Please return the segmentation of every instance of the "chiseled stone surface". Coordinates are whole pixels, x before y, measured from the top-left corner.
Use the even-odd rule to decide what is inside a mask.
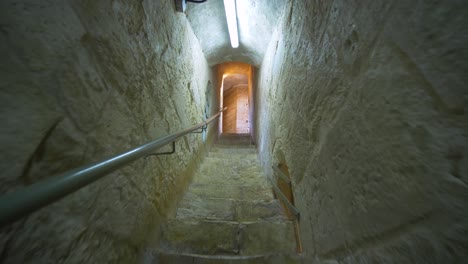
[[[178,208],[174,219],[169,219],[166,225],[162,230],[162,239],[153,261],[169,258],[166,263],[182,263],[182,259],[186,259],[193,255],[194,261],[206,261],[217,257],[223,263],[241,263],[249,258],[231,259],[236,256],[251,256],[250,262],[257,256],[263,256],[262,261],[271,255],[280,254],[290,255],[295,253],[296,245],[293,224],[286,216],[278,201],[274,199],[269,185],[265,182],[265,178],[257,161],[257,156],[249,154],[254,148],[248,145],[219,145],[214,146],[208,157],[202,163]],[[238,138],[229,138],[227,141],[239,142]],[[225,138],[217,143],[227,143]],[[206,192],[200,193],[200,185]],[[177,261],[174,254],[180,255]],[[218,195],[225,192],[222,198]]]
[[[175,12],[171,1],[53,1],[7,0],[0,3],[0,156],[0,193],[6,193],[64,171],[102,159],[200,122],[212,114],[216,102],[212,76],[197,39],[183,14]],[[213,138],[215,126],[210,126],[209,135],[190,134],[177,143],[177,152],[173,155],[141,159],[0,231],[1,263],[136,263],[140,251],[156,233],[162,218],[171,210],[190,179],[190,173],[205,151],[202,139],[209,143]]]
[[[461,263],[468,259],[468,180],[467,168],[468,141],[467,137],[468,59],[467,47],[468,37],[467,18],[468,3],[464,1],[289,1],[264,58],[258,79],[256,128],[261,162],[267,173],[271,172],[271,164],[287,163],[293,184],[296,204],[301,212],[301,230],[306,254],[321,259],[343,263]]]

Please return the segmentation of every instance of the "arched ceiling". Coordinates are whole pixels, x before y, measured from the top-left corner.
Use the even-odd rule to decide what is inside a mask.
[[[240,45],[235,49],[231,47],[225,13],[223,0],[209,0],[200,4],[188,3],[186,13],[188,19],[196,36],[198,37],[204,53],[209,64],[213,65],[229,61],[239,61],[251,64],[258,67],[261,63],[275,26],[280,17],[286,1],[282,0],[237,0],[236,5],[237,11],[239,39]]]

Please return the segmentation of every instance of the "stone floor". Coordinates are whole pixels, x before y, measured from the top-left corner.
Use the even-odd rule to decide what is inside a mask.
[[[271,187],[262,173],[259,165],[255,146],[250,145],[250,137],[243,135],[239,136],[230,134],[220,138],[201,165],[177,211],[175,218],[170,220],[163,232],[163,240],[154,263],[299,263],[299,256],[295,255],[296,245],[292,220],[288,220],[278,201],[274,199]]]

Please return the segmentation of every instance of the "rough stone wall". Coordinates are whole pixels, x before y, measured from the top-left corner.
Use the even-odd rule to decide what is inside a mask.
[[[1,193],[10,192],[58,173],[108,157],[200,122],[217,108],[211,73],[197,40],[183,14],[175,13],[172,1],[105,1],[23,1],[7,0],[0,3],[0,146]],[[164,216],[170,213],[197,163],[205,151],[203,141],[212,142],[217,126],[212,124],[207,135],[189,135],[178,141],[176,155],[144,158],[109,175],[95,183],[1,230],[0,241],[2,263],[136,263],[142,248],[157,237],[157,228]]]
[[[262,163],[267,173],[271,173],[271,165],[278,162],[287,164],[292,178],[296,203],[301,211],[301,226],[304,249],[308,255],[320,260],[336,260],[340,262],[379,263],[461,263],[468,258],[468,149],[467,128],[468,84],[467,15],[467,1],[318,1],[290,1],[269,46],[262,64],[258,84],[256,107],[258,107],[256,133]]]

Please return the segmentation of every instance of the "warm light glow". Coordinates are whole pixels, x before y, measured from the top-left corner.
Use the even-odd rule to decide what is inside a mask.
[[[231,44],[233,48],[237,48],[239,45],[237,22],[236,5],[235,0],[224,0],[224,4],[227,21]]]

